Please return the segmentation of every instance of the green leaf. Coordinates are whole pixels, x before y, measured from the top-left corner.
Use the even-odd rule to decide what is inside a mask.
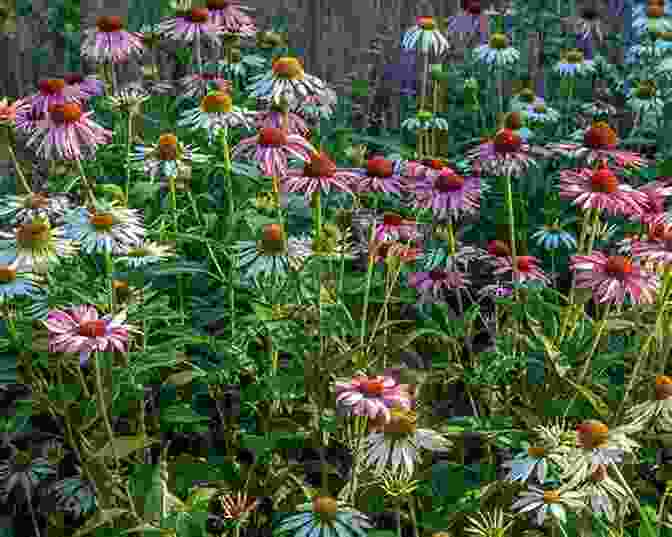
[[[177,386],[182,386],[186,385],[190,383],[195,379],[200,378],[206,375],[206,373],[202,371],[192,370],[185,371],[179,372],[169,376],[164,382],[164,384],[173,384]]]
[[[99,527],[109,524],[116,519],[129,512],[125,509],[114,508],[114,509],[101,510],[97,511],[93,517],[86,522],[84,526],[74,533],[71,537],[82,537],[91,533]]]
[[[161,413],[161,421],[168,423],[181,424],[192,424],[210,420],[207,416],[201,416],[195,413],[189,403],[183,403],[170,406]]]
[[[137,199],[140,204],[144,204],[153,199],[156,195],[160,188],[159,184],[147,182],[136,182],[128,195],[134,199]]]
[[[659,532],[656,528],[656,520],[657,518],[655,509],[652,506],[647,505],[639,507],[640,517],[640,524],[638,532],[638,537],[659,537]]]
[[[109,442],[98,452],[93,456],[100,457],[112,457],[115,452],[119,459],[127,458],[126,457],[135,451],[139,450],[159,441],[160,440],[139,435],[137,436],[121,436],[115,437],[112,443]]]

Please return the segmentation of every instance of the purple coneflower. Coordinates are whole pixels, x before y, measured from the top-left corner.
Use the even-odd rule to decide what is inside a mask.
[[[247,6],[241,6],[239,0],[207,0],[206,5],[209,11],[209,18],[212,23],[222,28],[224,32],[239,35],[243,37],[251,37],[256,35],[257,29],[253,19],[244,12],[254,9]]]
[[[646,209],[642,214],[633,216],[632,219],[637,220],[643,224],[650,226],[654,226],[667,225],[669,217],[665,211],[665,201],[666,197],[672,194],[672,186],[668,185],[661,181],[654,181],[636,189],[646,195],[647,203]]]
[[[524,283],[528,281],[540,281],[547,285],[551,282],[548,277],[539,266],[539,260],[532,256],[516,256],[516,269],[513,271],[513,262],[511,257],[507,256],[505,257],[497,257],[492,260],[495,265],[494,275],[503,274],[512,271],[515,283]]]
[[[102,16],[97,19],[95,27],[87,29],[81,43],[81,52],[83,56],[90,57],[97,63],[111,63],[115,64],[127,62],[131,54],[140,54],[145,50],[141,34],[124,30],[124,26],[120,16]]]
[[[28,146],[38,144],[34,150],[36,154],[46,161],[54,159],[61,160],[81,160],[84,156],[89,157],[94,156],[98,145],[110,143],[113,132],[102,127],[90,119],[94,111],[83,112],[80,104],[76,103],[61,104],[51,105],[43,125],[38,127],[27,142]]]
[[[577,288],[592,288],[594,299],[600,303],[611,301],[622,303],[627,292],[635,303],[654,303],[659,280],[656,274],[643,270],[628,257],[622,256],[608,256],[598,251],[594,251],[588,256],[571,256],[570,269],[577,272],[575,279]]]
[[[258,135],[241,140],[232,152],[232,159],[248,155],[253,152],[252,158],[257,161],[263,173],[268,176],[278,178],[286,174],[288,170],[288,156],[292,156],[305,162],[310,161],[312,154],[316,152],[315,148],[306,140],[302,136],[289,134],[278,128],[267,127],[259,130]]]
[[[400,241],[405,242],[418,239],[420,235],[416,221],[411,219],[404,219],[399,214],[388,212],[383,215],[382,222],[376,225],[374,236],[374,241]]]
[[[51,105],[61,105],[67,102],[80,102],[78,93],[66,87],[66,80],[58,78],[56,79],[43,79],[38,82],[38,92],[28,97],[34,114],[38,112],[46,113]]]
[[[502,127],[493,138],[487,140],[467,153],[467,158],[476,161],[479,173],[483,171],[493,176],[518,176],[526,171],[531,166],[537,166],[535,158],[531,156],[531,152],[544,152],[539,148],[533,147],[523,142],[522,138],[511,129]]]
[[[188,98],[195,98],[200,99],[206,96],[214,85],[219,91],[230,92],[231,88],[231,82],[222,76],[216,73],[195,73],[178,79],[178,83],[181,89],[181,94],[178,100],[182,100]]]
[[[642,259],[652,263],[656,266],[661,265],[666,268],[671,266],[672,262],[672,227],[661,225],[656,226],[650,226],[650,229],[647,240],[639,240],[631,242],[631,255],[635,258]]]
[[[423,304],[430,302],[439,302],[443,301],[442,290],[461,289],[471,282],[460,271],[450,271],[439,269],[434,269],[430,271],[415,272],[408,274],[408,282],[409,286],[414,288],[420,293],[419,302]]]
[[[66,85],[64,93],[71,95],[78,101],[86,101],[93,97],[103,95],[105,88],[104,82],[94,75],[83,75],[79,73],[65,73],[64,78]]]
[[[571,156],[572,158],[584,160],[587,165],[592,167],[596,161],[606,160],[615,164],[618,169],[629,167],[639,167],[647,165],[647,161],[637,153],[628,151],[616,150],[619,140],[615,131],[605,122],[599,121],[592,124],[584,133],[583,144],[569,143],[551,143],[546,146],[548,150]]]
[[[597,169],[582,168],[577,171],[571,170],[561,170],[560,175],[560,198],[569,199],[584,210],[594,209],[603,210],[613,215],[621,215],[628,216],[639,215],[643,213],[647,203],[647,196],[643,193],[634,189],[629,185],[620,183],[616,175],[609,167],[603,165]]]
[[[204,39],[212,41],[219,45],[220,42],[218,34],[223,32],[223,28],[219,25],[211,21],[208,8],[194,7],[185,13],[166,19],[158,24],[158,29],[171,39],[188,43],[198,43]]]
[[[437,217],[443,218],[448,214],[455,216],[460,212],[470,213],[477,212],[479,208],[480,186],[480,178],[475,176],[464,177],[448,167],[444,167],[439,173],[429,173],[422,176],[414,183],[413,190],[416,195],[415,204],[416,208],[430,208]]]
[[[113,351],[126,352],[129,338],[129,328],[125,321],[125,314],[121,314],[115,317],[108,315],[100,318],[95,306],[81,305],[68,311],[56,310],[50,311],[45,322],[49,332],[49,344],[50,352],[58,352],[79,353],[81,366],[86,366],[92,351]]]
[[[284,115],[286,105],[272,101],[269,106],[268,110],[258,111],[255,119],[257,129],[260,129],[268,127],[281,129],[283,126]],[[286,118],[287,120],[287,130],[288,134],[297,134],[309,140],[310,130],[305,120],[299,115],[288,110]]]
[[[317,191],[329,193],[332,187],[340,191],[351,193],[351,182],[359,179],[357,175],[347,170],[339,170],[325,152],[313,153],[310,160],[306,162],[302,170],[289,170],[281,179],[282,185],[287,192],[303,192],[307,201],[311,199],[312,195]]]
[[[391,160],[380,157],[375,157],[367,160],[365,168],[355,168],[350,170],[359,175],[359,179],[355,186],[358,193],[373,192],[383,192],[401,195],[401,182],[403,178],[402,163],[398,161]]]
[[[337,381],[335,385],[336,397],[336,402],[339,406],[344,407],[352,414],[360,416],[367,416],[372,420],[380,415],[388,424],[391,419],[390,408],[395,406],[409,410],[412,402],[406,391],[392,377],[378,376],[370,377],[358,376],[347,382]]]

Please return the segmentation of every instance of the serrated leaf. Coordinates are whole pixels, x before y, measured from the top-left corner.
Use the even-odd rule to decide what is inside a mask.
[[[159,441],[160,440],[153,438],[140,435],[136,436],[116,436],[111,443],[109,442],[98,452],[93,456],[98,457],[113,457],[115,452],[118,458],[122,459],[126,457],[137,450],[142,449]]]

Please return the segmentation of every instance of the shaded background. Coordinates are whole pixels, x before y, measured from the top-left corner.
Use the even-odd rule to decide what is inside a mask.
[[[353,80],[367,80],[369,95],[354,100],[358,119],[352,127],[365,128],[372,113],[378,113],[386,127],[397,128],[400,122],[400,94],[412,94],[417,87],[415,54],[400,52],[401,36],[418,15],[449,16],[458,13],[461,0],[300,0],[245,0],[244,4],[255,9],[254,16],[258,29],[266,30],[285,25],[289,35],[289,46],[303,56],[307,72],[326,80],[341,94],[350,92]],[[0,96],[15,98],[34,92],[39,78],[59,76],[75,67],[81,60],[77,54],[69,51],[78,50],[78,37],[69,37],[59,25],[59,9],[64,0],[0,0],[0,23],[3,13],[16,12],[16,18],[5,19],[5,31],[17,29],[14,35],[0,34],[0,63],[3,67],[0,77]],[[143,22],[158,21],[162,5],[168,0],[80,0],[80,29],[91,27],[98,16],[105,14],[122,15],[130,30],[137,30]],[[616,11],[626,0],[577,0],[577,10],[593,6],[606,24],[606,32],[623,31],[626,18]],[[162,79],[174,79],[186,75],[191,67],[177,63],[173,44],[166,44],[159,56]],[[539,58],[536,33],[531,31],[527,36],[513,35],[514,45],[524,38],[529,40],[531,78],[538,81],[543,74],[537,66]],[[135,60],[117,70],[120,83],[139,78],[140,69]],[[461,43],[448,59],[462,57],[465,46],[479,45],[477,38],[469,43]],[[609,62],[622,62],[623,49],[611,48],[609,52]],[[481,0],[482,8],[506,5],[506,0]],[[95,66],[82,61],[82,70],[87,74],[95,72]],[[505,97],[511,94],[511,80],[504,82]],[[631,119],[624,113],[621,118],[627,124]],[[30,158],[19,148],[20,157]],[[487,29],[488,21],[485,15],[483,27]],[[140,61],[150,63],[148,55]],[[563,0],[563,9],[567,9],[567,2]],[[67,38],[73,41],[68,47]]]

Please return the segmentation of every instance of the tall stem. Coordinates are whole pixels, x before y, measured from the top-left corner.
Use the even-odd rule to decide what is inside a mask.
[[[420,110],[424,110],[427,88],[426,90],[429,65],[429,53],[425,53],[423,56],[423,63],[422,84],[421,91]]]
[[[128,121],[127,125],[128,133],[126,148],[126,174],[125,197],[127,209],[130,205],[129,206],[130,198],[129,200],[130,181],[131,170],[130,167],[130,148],[132,137],[132,130],[134,112],[131,110],[128,115]]]
[[[109,417],[105,400],[103,388],[102,373],[99,362],[99,355],[95,353],[92,360],[94,369],[96,386],[96,395],[105,427],[110,441],[113,458],[115,462],[115,467],[119,470],[119,462],[114,444],[114,435]]]
[[[195,34],[195,47],[196,61],[199,75],[203,75],[202,62],[200,47],[200,33],[197,31]]]
[[[513,205],[513,198],[512,193],[511,178],[509,174],[506,174],[504,178],[505,179],[506,201],[508,217],[509,229],[511,245],[510,244],[512,261],[512,266],[514,274],[517,267],[516,238],[515,240],[515,221]]]
[[[173,216],[174,230],[175,234],[179,233],[177,206],[176,193],[176,186],[177,176],[173,176],[168,178],[170,189],[171,209]],[[182,275],[178,273],[177,277],[178,295],[181,324],[184,325],[185,321],[184,310],[184,293]]]
[[[321,238],[322,224],[321,196],[321,191],[319,187],[312,195],[314,220],[315,238],[316,243],[319,247]]]
[[[76,160],[78,165],[87,194],[91,203],[93,207],[95,207],[96,201],[92,188],[88,180],[82,164],[80,159],[78,157]]]
[[[367,317],[370,294],[373,271],[375,263],[375,249],[374,240],[376,223],[375,218],[377,206],[377,198],[374,206],[373,217],[369,234],[368,247],[367,283],[366,284],[360,332],[360,345],[363,347],[365,341],[367,322]]]
[[[11,126],[8,126],[7,129],[9,142],[7,146],[13,163],[15,167],[20,184],[27,194],[32,194],[32,190],[26,179],[22,169],[19,163],[14,150],[15,142],[15,137]],[[17,190],[17,194],[19,194],[18,189]]]
[[[229,233],[233,233],[235,212],[235,203],[233,189],[233,178],[231,172],[231,165],[228,138],[228,129],[226,125],[222,131],[223,153],[226,179],[229,187],[228,197],[229,213],[229,222],[228,229]],[[237,251],[234,249],[230,263],[230,281],[229,290],[231,326],[231,330],[232,338],[235,333],[235,291],[234,278],[237,267]]]

